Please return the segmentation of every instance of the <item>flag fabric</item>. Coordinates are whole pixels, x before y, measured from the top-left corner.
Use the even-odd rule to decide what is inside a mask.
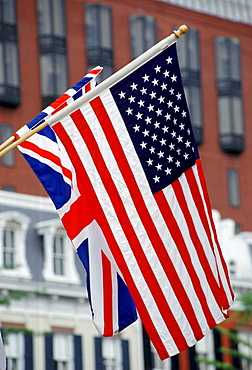
[[[86,240],[81,252],[81,260],[87,272],[87,289],[94,323],[102,335],[108,336],[119,332],[137,319],[136,309],[131,297],[111,253],[108,249],[105,251],[106,244],[103,242],[98,230],[93,236]],[[76,184],[76,177],[75,170],[66,150],[56,133],[48,125],[40,131],[18,146],[24,157],[30,165],[51,198],[56,208],[60,209],[64,206],[66,207],[77,199],[80,195]],[[18,131],[15,136],[19,138],[30,130],[43,122],[58,111],[76,100],[83,94],[95,87],[95,78],[102,69],[102,67],[97,67],[90,72],[80,81],[54,102],[41,113]],[[111,325],[106,324],[108,315],[107,310],[113,315],[113,328],[111,333]],[[92,243],[99,249],[88,247]]]
[[[4,347],[3,345],[1,333],[0,334],[0,370],[6,370],[6,357]]]
[[[104,281],[102,296],[93,298],[100,301],[99,315],[103,315],[103,323],[99,322],[105,335],[112,335],[118,326],[111,301],[121,301],[113,292],[113,286],[125,282],[147,332],[161,359],[174,355],[193,345],[211,329],[227,317],[227,310],[234,298],[226,265],[217,238],[213,222],[210,203],[198,151],[195,142],[181,80],[175,44],[173,44],[112,86],[106,89],[95,98],[64,117],[51,127],[59,139],[68,162],[65,166],[64,181],[69,184],[69,195],[66,200],[55,204],[62,222],[82,261],[90,270],[90,279],[95,279],[96,274]],[[95,257],[103,261],[99,266],[100,270],[95,272]],[[110,297],[109,304],[104,300],[106,296]],[[93,282],[90,282],[91,297]],[[109,284],[105,285],[107,275]],[[120,275],[121,281],[115,278]]]

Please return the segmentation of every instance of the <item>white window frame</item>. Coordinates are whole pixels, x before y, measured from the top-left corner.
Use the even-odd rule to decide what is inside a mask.
[[[30,218],[22,213],[15,211],[8,211],[0,213],[0,276],[7,276],[21,278],[31,279],[31,273],[27,263],[26,256],[26,238],[27,230],[31,221]],[[9,225],[14,232],[15,254],[15,260],[13,268],[4,268],[3,253],[3,243],[4,231]]]
[[[105,367],[106,370],[122,370],[123,357],[122,352],[122,344],[120,339],[116,338],[115,338],[106,337],[102,338],[102,349],[103,363]]]
[[[44,256],[45,256],[43,269],[42,272],[44,279],[47,281],[63,283],[77,284],[79,285],[81,283],[79,275],[77,271],[74,259],[74,255],[75,251],[70,240],[67,236],[60,219],[54,219],[52,220],[39,222],[34,226],[38,234],[39,235],[43,236],[43,240]],[[54,237],[59,234],[64,237],[64,246],[66,266],[64,270],[64,275],[59,275],[54,272],[54,255],[53,251],[54,241]]]
[[[11,366],[12,361],[15,360],[16,362],[16,370],[23,370],[24,368],[24,337],[23,333],[9,333],[6,340],[5,347],[6,361],[9,366]]]
[[[57,369],[60,370],[74,370],[74,354],[73,335],[60,333],[54,333],[53,336],[53,358],[56,363],[57,361]]]

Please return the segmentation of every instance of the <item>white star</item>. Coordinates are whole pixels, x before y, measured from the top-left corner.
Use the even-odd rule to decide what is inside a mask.
[[[144,79],[144,82],[149,81],[149,76],[145,74],[142,78]]]
[[[175,149],[175,145],[171,143],[169,146],[170,148],[170,150],[174,150]]]
[[[148,167],[149,166],[153,164],[153,160],[152,160],[149,158],[146,162],[148,163]]]
[[[149,112],[154,110],[154,105],[151,105],[151,104],[146,108],[150,111]]]
[[[167,119],[165,120],[170,120],[171,119],[171,115],[167,113],[164,117]]]
[[[175,113],[179,111],[180,107],[176,105],[174,108],[173,108]]]
[[[183,141],[183,137],[182,136],[178,136],[180,137],[177,137],[178,143]]]
[[[153,87],[154,86],[158,85],[158,81],[155,77],[153,81],[150,81],[153,83]]]
[[[175,163],[177,167],[180,167],[180,162],[177,160]]]
[[[166,90],[167,88],[167,84],[163,83],[161,86],[162,90]]]
[[[160,142],[162,147],[164,145],[166,144],[166,140],[162,138]]]
[[[155,183],[160,181],[160,177],[158,177],[157,175],[152,179],[156,182]]]
[[[128,107],[128,109],[126,111],[127,114],[130,115],[132,114],[133,109],[132,109]]]
[[[181,149],[178,149],[176,150],[178,154],[179,156],[180,154]]]
[[[176,132],[174,130],[171,134],[173,138],[176,137]]]
[[[135,102],[135,97],[131,96],[127,99],[131,102],[129,103]]]
[[[146,120],[145,118],[146,124],[152,123],[151,122],[152,118],[147,116]]]
[[[159,72],[160,72],[161,68],[162,67],[157,65],[154,69],[155,69],[156,73]]]
[[[173,120],[174,125],[177,125],[177,119],[175,117]]]
[[[164,126],[162,129],[164,133],[167,133],[169,128],[170,127]]]
[[[178,101],[179,100],[180,100],[182,95],[183,94],[179,93],[176,95]]]
[[[176,82],[177,80],[177,75],[176,77],[173,73],[173,76],[171,78],[172,82]]]
[[[165,77],[169,77],[169,70],[168,72],[167,70],[163,73]]]
[[[155,166],[157,169],[157,171],[162,169],[162,165],[158,163],[157,166]]]
[[[161,123],[156,121],[154,125],[156,127],[154,128],[159,128],[160,124]]]
[[[148,93],[146,92],[147,90],[148,89],[143,87],[140,91],[142,94],[143,95]]]
[[[186,117],[186,112],[183,110],[182,114],[181,112],[182,116],[182,117]]]
[[[165,103],[164,102],[165,97],[161,96],[158,98],[158,99],[161,105],[161,103]]]
[[[168,163],[173,162],[173,157],[169,155],[170,156],[166,159],[170,162]]]
[[[137,118],[137,120],[142,119],[142,115],[139,111],[136,116]]]
[[[155,153],[155,148],[153,146],[149,149],[152,154]]]
[[[165,171],[167,175],[170,175],[171,173],[171,169],[170,169],[167,167]]]
[[[158,116],[162,114],[162,110],[161,110],[158,108],[156,112],[157,116]]]
[[[149,131],[145,129],[143,132],[142,132],[144,136],[149,136]]]
[[[190,155],[186,153],[182,156],[184,156],[185,160],[187,160],[189,156]]]
[[[163,158],[164,156],[164,152],[160,151],[159,153],[156,154],[160,157],[158,158]]]
[[[172,63],[172,59],[174,59],[169,56],[166,60],[167,62],[167,64],[171,64]]]
[[[135,124],[136,125],[132,128],[136,131],[135,132],[139,131],[140,127],[139,125]]]
[[[118,95],[120,96],[120,99],[125,98],[125,92],[121,91]]]
[[[186,147],[190,147],[191,144],[192,143],[187,140],[185,143]]]
[[[131,90],[137,90],[137,83],[136,85],[133,81],[133,84],[129,86],[133,89]]]
[[[151,99],[156,98],[156,92],[153,92],[152,90],[151,94],[149,94],[151,98]]]
[[[179,126],[181,130],[184,130],[185,124],[181,123]]]
[[[138,102],[139,106],[139,107],[143,107],[145,102],[142,100],[141,100]]]
[[[171,106],[172,108],[173,102],[169,100],[167,104],[169,109]]]
[[[174,95],[174,89],[172,87],[169,91],[171,95]]]
[[[152,141],[156,141],[157,140],[157,136],[158,135],[154,134],[150,137],[154,140]]]
[[[145,149],[147,145],[147,143],[142,141],[142,143],[140,145],[142,149]]]

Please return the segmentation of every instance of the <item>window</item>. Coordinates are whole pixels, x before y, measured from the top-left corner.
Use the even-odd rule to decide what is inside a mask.
[[[178,55],[179,59],[181,74],[186,97],[191,119],[195,137],[197,144],[200,144],[203,140],[202,106],[201,91],[200,59],[199,50],[199,37],[197,29],[191,29],[186,38],[181,38],[177,44]]]
[[[85,25],[86,31],[87,53],[88,71],[97,65],[103,65],[103,70],[101,78],[105,79],[111,75],[114,70],[113,56],[112,33],[112,20],[111,11],[110,7],[104,5],[96,4],[85,4]]]
[[[24,348],[23,335],[20,333],[9,333],[6,340],[5,347],[6,359],[7,369],[10,370],[20,370],[24,368],[23,362],[24,358]]]
[[[31,278],[30,271],[26,259],[26,250],[25,246],[26,238],[26,234],[30,221],[30,219],[25,215],[18,212],[13,212],[9,211],[7,212],[0,213],[0,275],[11,276],[19,278]]]
[[[43,271],[42,271],[44,279],[48,281],[60,282],[65,283],[80,284],[80,279],[77,272],[74,259],[74,251],[71,242],[67,236],[63,227],[59,219],[53,219],[53,220],[41,222],[35,225],[36,230],[39,235],[43,236],[43,241],[44,255],[45,257]]]
[[[240,340],[238,344],[238,348],[239,352],[244,356],[242,357],[241,358],[241,368],[244,370],[252,370],[252,364],[250,360],[248,360],[252,358],[252,333],[247,331],[248,332],[244,331],[238,333],[238,336]]]
[[[131,16],[130,19],[131,46],[132,55],[132,59],[137,57],[148,49],[156,43],[156,22],[154,18],[150,16]]]
[[[213,333],[209,332],[206,336],[196,343],[195,348],[195,354],[191,360],[195,365],[195,355],[201,359],[203,360],[198,362],[198,370],[206,370],[210,369],[208,364],[203,361],[206,360],[210,360],[210,361],[215,359],[214,346]]]
[[[65,13],[64,0],[37,0],[39,31],[40,61],[42,103],[44,107],[48,105],[62,94],[66,90],[68,85],[67,70],[66,43],[65,18]]]
[[[0,30],[1,28],[0,37],[0,104],[14,107],[20,105],[19,69],[18,60],[17,32],[15,0],[0,0]]]
[[[82,370],[82,340],[81,336],[69,334],[61,333],[52,333],[45,336],[46,363],[46,369],[61,370],[71,370],[75,369]]]
[[[104,370],[124,370],[129,369],[129,349],[127,340],[122,340],[117,338],[113,338],[103,337],[105,338],[95,337],[95,348],[96,368],[97,370],[102,368]]]
[[[240,41],[236,39],[216,38],[216,52],[217,74],[218,98],[219,121],[220,143],[223,150],[227,152],[236,154],[241,153],[244,149],[244,138],[243,117],[242,98],[241,77],[240,54]]]
[[[239,176],[237,171],[232,169],[228,169],[228,189],[229,205],[235,207],[239,207],[240,205],[240,200],[239,181]]]
[[[2,143],[12,136],[13,130],[12,131],[12,126],[7,124],[0,124],[0,137],[1,143]],[[10,166],[14,166],[14,152],[12,149],[10,152],[5,154],[1,159],[1,161],[2,165],[12,167]]]

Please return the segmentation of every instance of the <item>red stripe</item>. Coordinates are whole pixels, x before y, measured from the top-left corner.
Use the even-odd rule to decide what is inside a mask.
[[[69,103],[65,102],[63,103],[56,108],[51,114],[53,115],[65,107],[69,105],[67,104]]]
[[[113,336],[113,313],[112,302],[113,298],[112,289],[112,273],[111,264],[109,260],[106,256],[102,250],[101,252],[102,256],[103,280],[103,297],[104,319],[104,331],[103,335],[106,336]]]
[[[64,94],[57,99],[52,103],[51,102],[50,107],[54,108],[55,110],[58,107],[68,99],[71,97],[69,95],[65,93],[66,94]]]
[[[91,90],[91,81],[89,81],[85,86],[85,93],[86,93]]]
[[[168,327],[168,325],[173,338],[179,335],[180,339],[176,343],[179,348],[184,348],[186,345],[183,335],[173,315],[154,273],[140,244],[116,187],[107,168],[96,141],[80,110],[79,110],[70,115],[81,134],[96,165],[96,167],[102,179],[105,188],[110,197],[110,199],[114,206],[115,211],[123,229],[127,239],[132,248],[132,252],[134,253],[136,260],[141,261],[139,267],[159,308],[161,314]],[[189,322],[191,320],[194,327],[197,325],[199,329],[199,335],[201,339],[203,335],[198,324],[188,298],[181,299],[181,294],[184,289],[180,281],[177,282],[180,293],[179,299],[181,304],[187,300],[188,305],[187,309]],[[170,260],[167,259],[168,267],[173,278],[178,280],[178,277],[174,275],[175,270]]]
[[[53,126],[53,128],[63,143],[68,153],[71,158],[77,174],[78,187],[83,195],[83,196],[76,201],[78,204],[80,200],[83,202],[83,198],[89,198],[84,200],[84,205],[89,203],[93,206],[91,209],[83,207],[81,202],[79,205],[78,210],[79,214],[76,216],[75,220],[79,228],[79,233],[82,229],[81,224],[88,224],[89,213],[93,211],[97,221],[101,228],[114,256],[116,255],[116,260],[126,281],[135,303],[142,315],[142,320],[147,330],[149,335],[157,350],[162,360],[170,356],[169,355],[152,321],[148,311],[130,273],[127,265],[114,237],[113,233],[107,221],[87,174],[71,140],[59,122]],[[67,223],[64,223],[66,229],[71,239],[76,236],[77,227],[76,226],[73,234]],[[85,189],[82,188],[84,183]],[[65,216],[61,219],[64,220]]]
[[[42,149],[35,144],[27,140],[20,144],[20,146],[33,152],[38,154],[41,158],[44,158],[54,163],[62,169],[62,172],[65,177],[72,181],[72,172],[68,169],[63,166],[62,165],[59,157],[50,152],[46,150]]]
[[[227,266],[223,257],[223,255],[219,244],[215,226],[214,223],[212,215],[212,209],[209,196],[208,193],[204,175],[203,172],[201,160],[197,161],[197,166],[199,177],[205,200],[211,225],[212,230],[214,234],[214,239],[218,249],[221,261],[229,289],[232,299],[233,301],[235,297],[234,293],[232,288]],[[223,308],[227,309],[230,307],[225,307]]]
[[[201,195],[199,191],[197,183],[193,173],[192,169],[191,169],[186,172],[186,177],[195,203],[198,211],[205,231],[208,238],[209,243],[212,249],[213,254],[215,255],[214,250],[213,242],[210,229]],[[219,278],[219,282],[220,286],[213,291],[220,307],[222,308],[226,307],[228,308],[229,307],[229,303],[227,299],[226,293],[223,287],[221,277],[220,279],[219,270],[217,265],[216,263]],[[214,282],[216,281],[214,278]]]

